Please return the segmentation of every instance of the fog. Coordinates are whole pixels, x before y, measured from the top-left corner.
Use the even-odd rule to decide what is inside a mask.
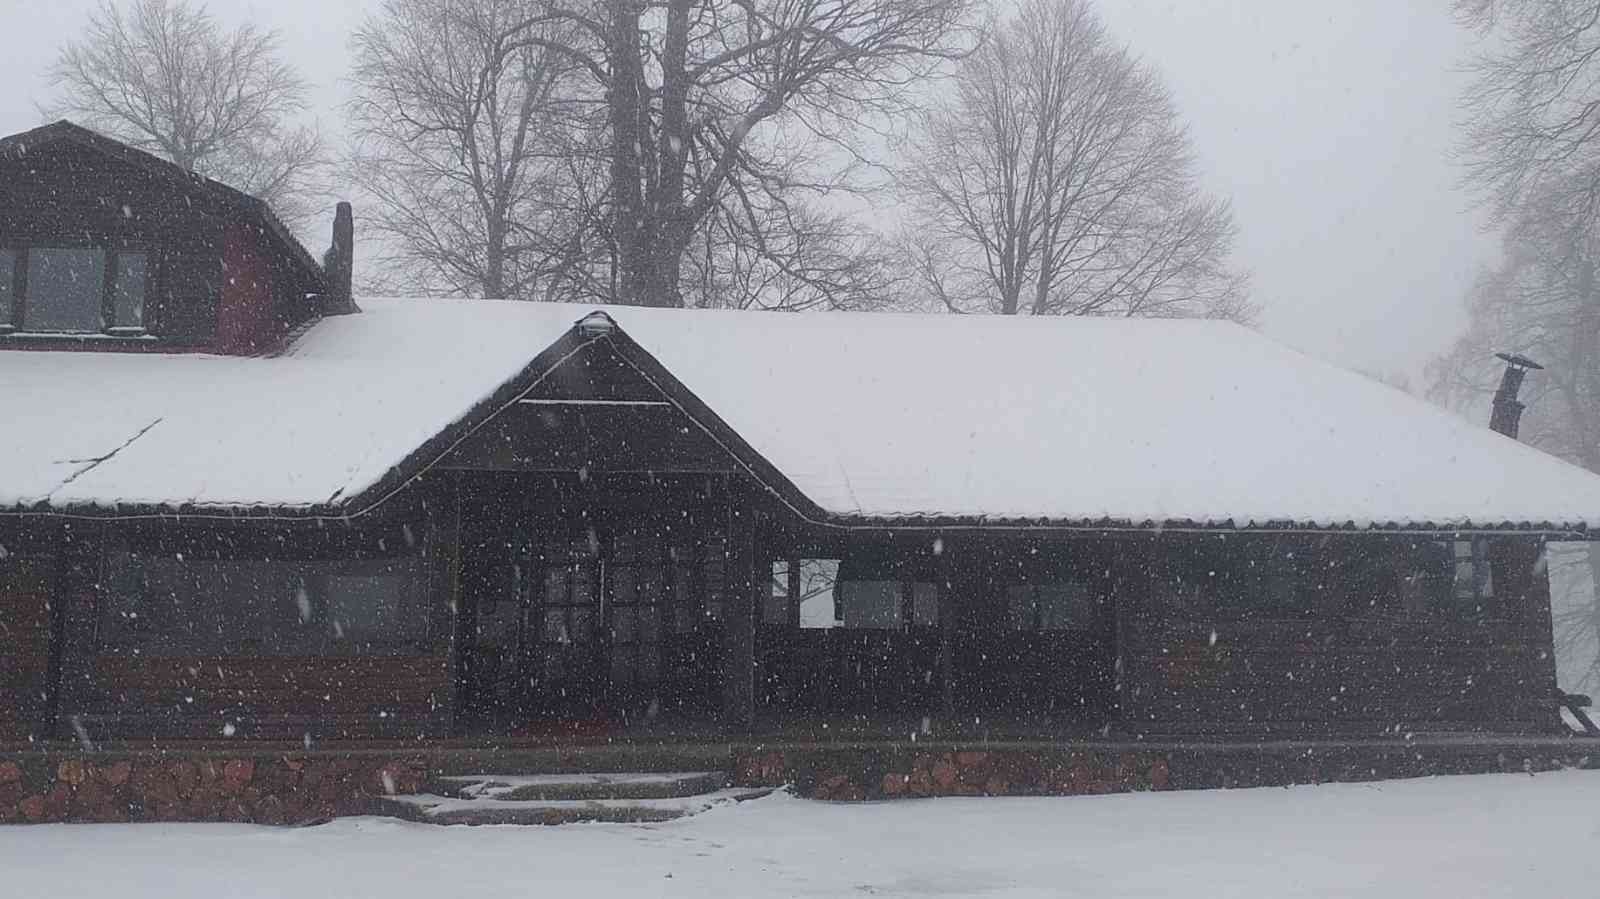
[[[1163,71],[1189,124],[1210,191],[1232,198],[1239,230],[1235,260],[1253,274],[1253,297],[1262,306],[1261,327],[1271,336],[1328,360],[1373,373],[1403,375],[1419,387],[1421,365],[1450,342],[1466,322],[1459,298],[1476,269],[1494,258],[1497,246],[1459,185],[1460,171],[1450,160],[1462,77],[1456,69],[1471,47],[1471,36],[1452,21],[1448,3],[1360,0],[1330,5],[1261,0],[1107,0],[1097,5],[1112,30]],[[286,53],[313,87],[316,116],[330,136],[338,137],[347,35],[379,1],[347,2],[213,0],[211,10],[227,22],[250,20],[281,31]],[[3,0],[8,26],[0,35],[0,75],[9,87],[0,97],[0,134],[37,125],[51,89],[44,75],[60,43],[72,37],[94,4],[91,0],[55,0],[49,4]]]

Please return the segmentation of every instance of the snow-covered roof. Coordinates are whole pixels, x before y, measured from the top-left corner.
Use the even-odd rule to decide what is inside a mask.
[[[802,314],[608,308],[625,338],[653,357],[824,515],[845,520],[919,518],[1150,526],[1223,525],[1600,528],[1600,478],[1366,378],[1284,348],[1245,328],[1218,322],[826,313]],[[0,508],[51,510],[135,508],[316,510],[344,508],[429,450],[423,444],[482,409],[594,307],[552,304],[365,299],[362,314],[323,319],[277,358],[0,351],[0,390],[8,413],[0,445]]]

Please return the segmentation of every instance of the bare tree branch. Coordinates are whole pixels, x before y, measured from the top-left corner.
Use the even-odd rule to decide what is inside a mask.
[[[64,46],[50,75],[61,96],[46,111],[70,118],[268,201],[286,221],[302,225],[311,211],[314,178],[325,162],[324,144],[315,129],[293,123],[306,106],[304,84],[280,57],[277,34],[246,25],[225,34],[204,9],[182,0],[136,0],[125,8],[105,0],[88,21],[83,37]]]

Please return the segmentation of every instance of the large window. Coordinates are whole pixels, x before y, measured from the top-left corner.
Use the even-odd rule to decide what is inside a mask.
[[[259,553],[224,551],[204,546],[153,546],[126,547],[107,553],[98,621],[98,641],[107,649],[146,655],[306,655],[339,652],[384,651],[427,638],[428,618],[422,556],[415,551],[389,558],[306,558],[308,554],[289,552]]]
[[[28,333],[84,333],[139,334],[144,330],[146,297],[150,278],[150,256],[144,251],[94,247],[34,246],[23,248],[0,249],[0,330]]]
[[[1236,535],[1175,541],[1164,545],[1161,595],[1173,610],[1198,619],[1260,618],[1269,619],[1323,618],[1328,619],[1385,618],[1421,621],[1456,619],[1466,621],[1492,618],[1505,612],[1497,605],[1487,541],[1481,538],[1452,540],[1298,535]]]
[[[846,628],[882,630],[898,630],[910,627],[932,627],[938,624],[938,587],[933,582],[917,581],[840,579],[835,592],[839,626]]]
[[[1006,588],[1011,628],[1017,631],[1047,632],[1092,630],[1095,625],[1096,602],[1087,584],[1078,581],[1013,585]]]

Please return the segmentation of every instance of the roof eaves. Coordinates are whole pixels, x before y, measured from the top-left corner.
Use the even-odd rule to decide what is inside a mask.
[[[1163,533],[1348,534],[1518,534],[1556,536],[1574,540],[1600,539],[1600,532],[1593,532],[1586,522],[1522,521],[1479,522],[1453,521],[1374,522],[1294,520],[1290,519],[1238,522],[1231,519],[1211,520],[1180,519],[1078,518],[927,514],[910,513],[887,515],[837,513],[828,515],[823,525],[844,530],[926,530],[991,532],[1078,532],[1159,534]]]

